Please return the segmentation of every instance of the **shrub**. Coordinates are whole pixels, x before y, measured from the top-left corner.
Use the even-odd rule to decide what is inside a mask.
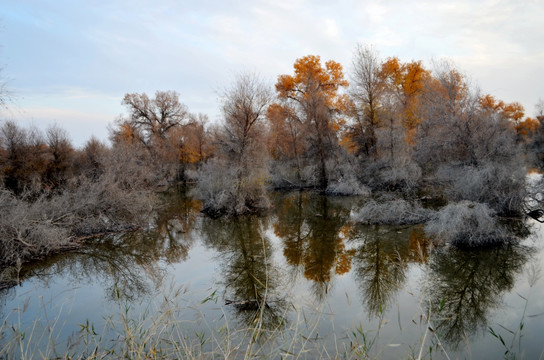
[[[107,232],[127,230],[145,224],[155,202],[155,195],[149,190],[138,188],[127,188],[110,173],[106,173],[97,180],[92,180],[83,176],[71,179],[62,190],[42,194],[38,197],[34,194],[17,197],[11,192],[5,189],[0,189],[0,264],[9,265],[54,253],[73,246],[78,238]]]
[[[425,232],[439,241],[461,247],[468,247],[481,246],[510,240],[511,236],[498,225],[494,212],[487,204],[477,203],[470,201],[462,201],[458,203],[452,203],[439,210],[436,214],[425,226]]]
[[[281,160],[275,160],[270,162],[270,184],[273,188],[278,189],[286,189],[299,188],[304,186],[304,179],[301,169],[300,174],[297,169],[296,160],[283,159]]]
[[[330,195],[336,195],[347,196],[351,195],[368,196],[370,195],[370,189],[362,184],[353,176],[348,175],[340,178],[334,181],[330,182],[325,192]]]
[[[399,199],[397,200],[392,200],[379,203],[373,200],[366,203],[354,216],[355,221],[367,224],[389,224],[394,225],[423,223],[428,220],[433,216],[434,212],[433,210],[423,208],[417,203],[413,204],[405,200]]]
[[[526,181],[526,172],[524,167],[519,164],[503,164],[490,163],[480,166],[443,166],[438,170],[437,178],[450,185],[445,188],[446,195],[450,201],[459,201],[466,200],[478,203],[485,203],[495,212],[499,215],[514,216],[518,216],[522,214],[525,200],[527,196]]]
[[[420,183],[421,177],[421,169],[415,162],[407,160],[398,159],[398,161],[380,160],[369,164],[364,170],[362,175],[364,182],[374,190],[401,191],[404,193],[412,193]]]
[[[211,160],[203,166],[199,172],[199,182],[196,190],[196,194],[203,202],[203,212],[213,217],[218,217],[222,215],[239,215],[257,212],[269,208],[270,204],[266,193],[265,182],[267,171],[261,168],[256,168],[250,169],[247,173],[240,175],[240,169],[233,166],[223,159],[216,158]]]

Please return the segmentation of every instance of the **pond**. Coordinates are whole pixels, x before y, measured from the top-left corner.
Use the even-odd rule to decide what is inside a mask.
[[[273,209],[267,215],[213,220],[199,213],[200,203],[181,192],[168,194],[167,207],[158,212],[150,230],[105,237],[98,243],[21,268],[21,285],[0,291],[1,335],[0,358],[21,358],[78,356],[142,357],[269,358],[373,358],[494,359],[508,357],[535,359],[544,356],[544,280],[541,276],[544,228],[538,223],[529,222],[530,232],[518,243],[483,249],[433,248],[420,226],[380,226],[353,224],[351,214],[365,202],[364,198],[327,197],[312,193],[273,193]]]

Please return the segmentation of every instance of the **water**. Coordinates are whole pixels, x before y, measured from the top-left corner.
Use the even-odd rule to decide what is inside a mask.
[[[100,338],[102,348],[113,347],[119,337],[123,316],[148,324],[164,315],[165,304],[175,303],[174,319],[182,324],[190,339],[207,339],[201,351],[221,354],[221,347],[208,339],[218,337],[228,329],[229,337],[242,350],[233,357],[243,357],[247,348],[247,333],[237,331],[258,326],[264,334],[281,333],[286,345],[277,345],[279,340],[257,342],[263,353],[287,354],[304,346],[308,358],[349,354],[353,347],[366,345],[370,357],[389,359],[417,357],[454,358],[495,359],[513,355],[517,358],[538,359],[544,352],[544,280],[539,276],[544,256],[541,225],[531,222],[531,233],[518,244],[480,250],[432,249],[420,226],[374,226],[353,224],[350,214],[365,201],[361,198],[330,198],[310,193],[273,194],[273,210],[264,216],[213,220],[200,215],[199,202],[174,192],[168,196],[168,206],[157,214],[152,230],[103,238],[99,244],[54,257],[21,270],[22,285],[0,292],[0,309],[3,322],[1,342],[5,345],[17,334],[25,333],[24,348],[9,348],[10,355],[34,357],[41,353],[51,357],[69,353],[79,355],[86,349],[84,334]],[[260,317],[255,306],[255,300],[267,302]],[[289,337],[303,339],[295,343]]]

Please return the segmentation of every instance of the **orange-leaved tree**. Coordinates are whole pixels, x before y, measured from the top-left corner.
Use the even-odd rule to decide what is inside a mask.
[[[269,152],[274,160],[279,161],[285,164],[292,164],[295,166],[297,186],[301,186],[302,177],[301,174],[302,168],[301,161],[301,157],[305,149],[305,145],[304,141],[305,133],[304,125],[296,114],[295,109],[284,102],[283,104],[275,103],[271,104],[267,110],[268,130],[268,146]]]
[[[278,97],[295,110],[293,114],[304,126],[307,136],[306,156],[313,158],[318,164],[318,187],[324,191],[328,186],[328,177],[326,162],[331,156],[338,145],[338,132],[343,124],[343,119],[339,115],[345,113],[348,107],[349,101],[345,94],[341,94],[340,89],[348,86],[347,80],[345,80],[342,65],[337,62],[330,60],[323,65],[319,56],[309,55],[296,60],[294,64],[294,75],[280,75],[275,86],[278,93]]]
[[[421,61],[413,61],[404,63],[400,62],[398,58],[394,57],[389,59],[382,64],[380,72],[380,76],[385,84],[385,88],[389,93],[393,99],[407,133],[406,142],[413,144],[416,128],[421,121],[422,117],[420,113],[421,105],[421,97],[424,92],[426,83],[430,76],[430,72],[424,68]]]

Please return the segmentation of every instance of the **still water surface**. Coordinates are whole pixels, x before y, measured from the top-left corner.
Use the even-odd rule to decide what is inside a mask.
[[[353,224],[350,214],[365,201],[361,198],[326,197],[311,193],[273,193],[273,210],[265,216],[230,219],[211,219],[200,215],[200,203],[180,193],[168,194],[168,206],[157,214],[151,230],[104,238],[100,243],[35,264],[21,272],[22,285],[0,292],[0,310],[4,326],[1,341],[9,341],[9,325],[33,333],[36,345],[29,347],[30,354],[40,350],[40,331],[54,338],[55,348],[51,354],[78,350],[67,345],[76,338],[85,324],[92,324],[98,334],[114,324],[113,319],[128,308],[134,317],[152,317],[157,299],[172,296],[179,289],[176,299],[182,310],[175,315],[185,322],[189,333],[212,332],[227,324],[231,332],[254,325],[256,311],[227,303],[266,299],[262,325],[264,329],[297,328],[301,335],[318,342],[322,357],[343,352],[356,342],[361,345],[361,332],[366,335],[372,357],[387,359],[418,357],[420,350],[425,358],[455,358],[492,359],[503,358],[507,348],[517,358],[538,359],[544,356],[544,279],[538,275],[544,260],[544,231],[539,224],[529,223],[531,233],[517,244],[480,250],[432,249],[420,226],[376,226]],[[111,330],[104,344],[116,339]],[[490,328],[506,343],[492,335]]]

